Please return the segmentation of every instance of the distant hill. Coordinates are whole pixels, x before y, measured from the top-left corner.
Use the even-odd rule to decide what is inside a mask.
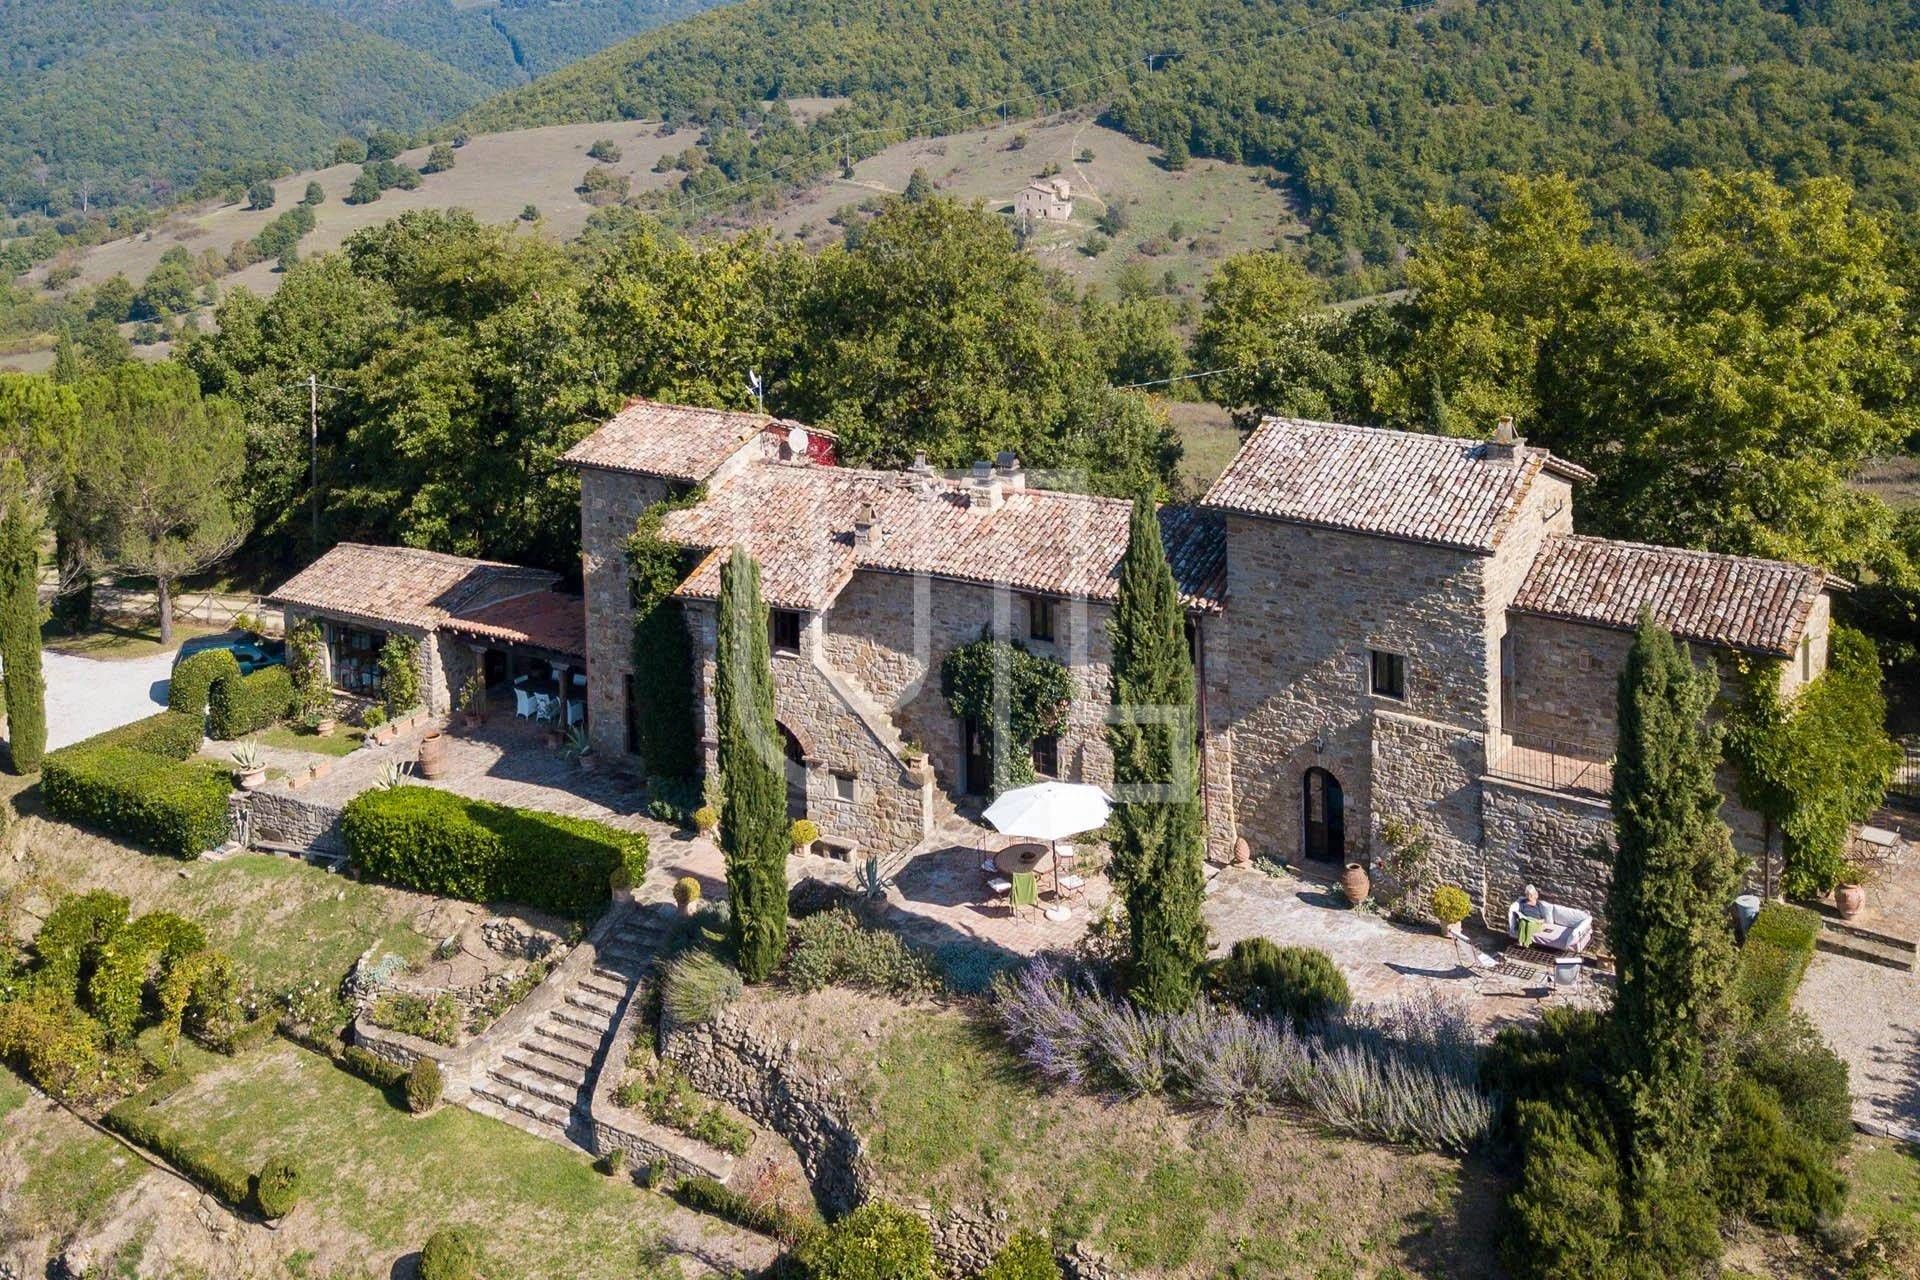
[[[1629,243],[1662,239],[1686,199],[1689,169],[1754,167],[1787,179],[1832,173],[1848,177],[1871,203],[1912,212],[1920,203],[1920,0],[1816,3],[1770,0],[1467,0],[1406,10],[1334,0],[746,0],[619,44],[475,108],[464,118],[472,129],[498,129],[623,116],[724,124],[769,98],[847,96],[848,106],[803,130],[780,127],[723,151],[728,185],[697,173],[707,192],[820,173],[847,149],[860,156],[911,130],[951,133],[998,117],[1104,102],[1107,122],[1166,149],[1174,166],[1189,152],[1282,169],[1310,226],[1309,259],[1351,291],[1380,285],[1425,205],[1484,201],[1503,172],[1564,171],[1583,181],[1612,234]]]
[[[15,212],[38,208],[60,213],[102,202],[166,198],[208,175],[321,162],[341,134],[379,127],[411,132],[445,119],[487,95],[649,26],[708,7],[714,0],[512,0],[456,6],[451,0],[0,0],[0,202]]]

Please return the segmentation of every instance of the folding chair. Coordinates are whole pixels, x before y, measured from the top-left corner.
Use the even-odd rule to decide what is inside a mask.
[[[1012,876],[1009,904],[1010,914],[1017,916],[1023,907],[1039,911],[1038,876],[1032,872],[1015,872]]]
[[[989,880],[988,885],[989,890],[993,893],[996,903],[1007,902],[1010,914],[1012,910],[1011,904],[1008,900],[1013,888],[1012,882],[1002,877],[997,877]]]

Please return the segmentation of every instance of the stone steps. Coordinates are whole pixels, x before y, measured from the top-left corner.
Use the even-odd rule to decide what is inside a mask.
[[[509,1061],[505,1061],[489,1070],[489,1078],[508,1090],[549,1103],[569,1113],[582,1105],[586,1091],[584,1084],[565,1083],[547,1074],[515,1065]]]
[[[569,1001],[553,1009],[550,1017],[589,1035],[600,1037],[606,1034],[612,1019],[604,1013],[583,1008]]]
[[[543,1041],[555,1045],[563,1045],[594,1058],[598,1056],[604,1037],[604,1032],[596,1033],[551,1018],[542,1022],[536,1030]]]
[[[530,1040],[507,1050],[503,1056],[504,1062],[520,1070],[534,1073],[577,1091],[586,1086],[593,1074],[595,1065],[593,1061],[582,1062],[574,1058],[566,1057],[538,1041]]]
[[[470,1109],[503,1121],[532,1134],[566,1145],[577,1145],[573,1135],[586,1129],[584,1118],[576,1116],[572,1110],[541,1099],[529,1097],[490,1079],[476,1086],[465,1103]]]
[[[1816,948],[1821,951],[1905,972],[1913,972],[1916,967],[1915,954],[1910,944],[1903,946],[1896,941],[1862,932],[1858,934],[1843,933],[1829,929],[1824,929],[1816,940]]]

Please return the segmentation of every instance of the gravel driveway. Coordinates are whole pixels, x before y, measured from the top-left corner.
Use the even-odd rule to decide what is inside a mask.
[[[1805,1011],[1850,1068],[1855,1120],[1875,1127],[1873,1131],[1908,1137],[1920,1134],[1920,976],[1823,952],[1815,954],[1796,996],[1795,1006]]]
[[[43,654],[43,670],[47,687],[48,749],[67,745],[103,731],[156,713],[164,708],[174,653],[168,651],[141,658],[117,661],[86,658],[49,652]]]

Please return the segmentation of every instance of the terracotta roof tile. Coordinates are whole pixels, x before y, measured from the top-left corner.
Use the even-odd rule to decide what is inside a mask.
[[[686,482],[704,481],[746,441],[768,428],[794,425],[767,414],[697,408],[637,400],[567,452],[562,461],[575,466],[660,477]]]
[[[586,624],[584,602],[580,596],[545,589],[462,610],[448,617],[442,624],[442,630],[501,643],[532,647],[584,660],[586,653]]]
[[[470,601],[512,593],[539,591],[556,584],[559,576],[548,571],[439,553],[415,548],[340,543],[281,586],[269,599],[273,603],[430,631]]]
[[[1117,566],[1126,544],[1129,504],[1123,500],[1029,488],[1007,491],[996,510],[972,508],[965,483],[905,473],[768,463],[735,475],[697,506],[667,516],[662,533],[687,545],[721,551],[743,543],[761,564],[763,594],[771,605],[815,611],[832,601],[856,569],[914,572],[1048,593],[1111,600],[1117,588]],[[1162,517],[1171,559],[1189,607],[1217,610],[1224,582],[1224,533],[1218,518],[1192,512]],[[683,584],[680,593],[697,598],[717,597],[722,554],[709,555]],[[854,515],[871,506],[880,535],[877,545],[854,546]]]
[[[1486,552],[1494,550],[1533,479],[1545,468],[1571,479],[1587,479],[1587,473],[1539,449],[1522,446],[1509,458],[1485,442],[1331,423],[1270,417],[1254,432],[1203,499],[1203,506],[1228,511]]]
[[[1512,606],[1517,611],[1623,629],[1635,628],[1643,606],[1663,626],[1684,640],[1783,657],[1793,654],[1814,603],[1829,581],[1821,570],[1799,564],[1563,534],[1545,542]]]

